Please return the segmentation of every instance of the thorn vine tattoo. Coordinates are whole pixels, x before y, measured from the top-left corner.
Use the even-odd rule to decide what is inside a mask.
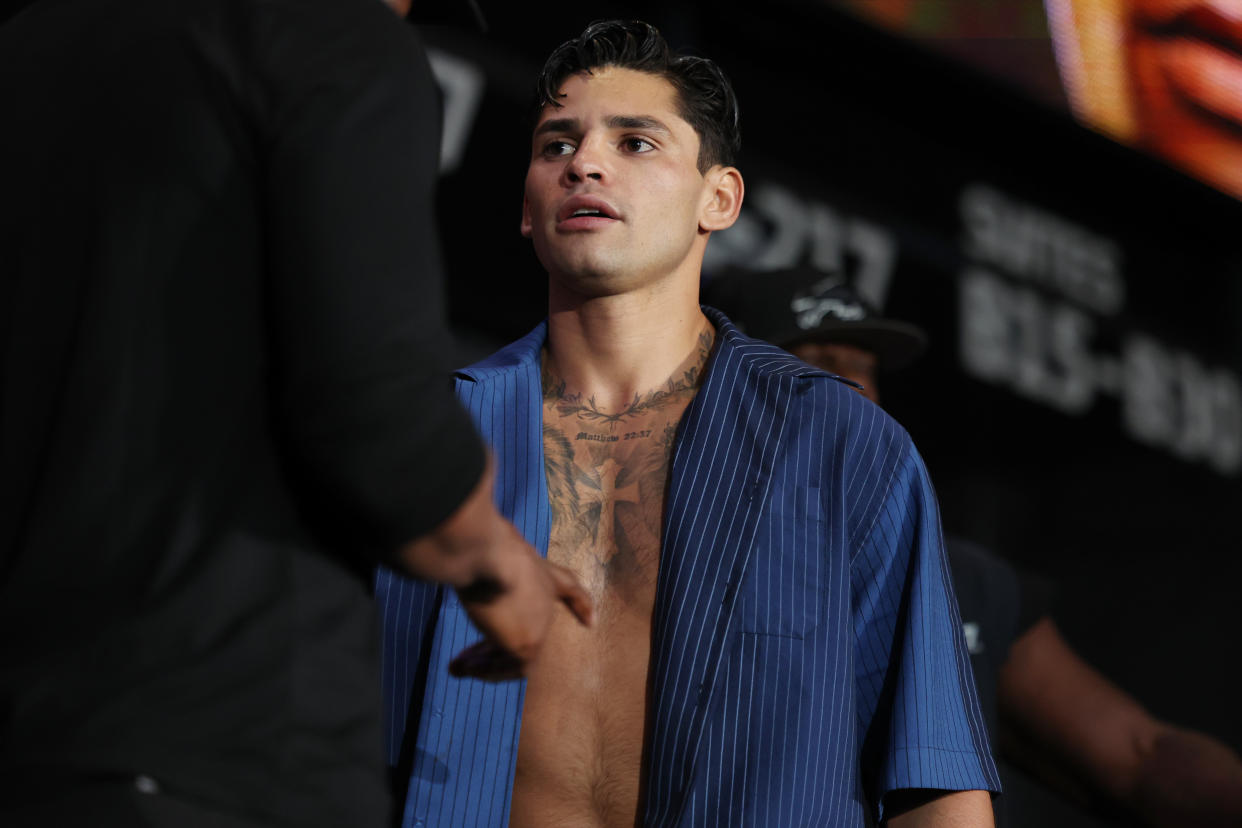
[[[546,368],[541,373],[541,388],[545,401],[555,401],[556,412],[561,416],[574,416],[583,421],[608,425],[610,430],[626,420],[658,409],[687,393],[693,393],[702,383],[704,374],[702,369],[710,353],[714,340],[714,329],[709,329],[699,334],[697,359],[694,364],[684,370],[680,378],[670,377],[665,387],[653,389],[644,396],[636,392],[632,401],[623,409],[612,414],[599,408],[593,395],[584,401],[582,393],[566,394],[566,382]]]

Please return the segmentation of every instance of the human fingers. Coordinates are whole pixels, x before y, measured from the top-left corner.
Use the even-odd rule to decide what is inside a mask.
[[[548,565],[529,547],[518,547],[500,557],[496,569],[497,576],[490,589],[476,590],[470,587],[457,590],[465,611],[484,636],[523,665],[535,658],[547,633],[558,598]]]
[[[473,678],[493,682],[505,681],[524,677],[524,663],[504,649],[487,640],[482,640],[464,649],[452,659],[449,665],[450,674],[458,678]]]

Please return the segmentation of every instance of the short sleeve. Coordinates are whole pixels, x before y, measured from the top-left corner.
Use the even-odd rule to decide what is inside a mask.
[[[897,789],[984,790],[999,792],[1000,788],[976,694],[952,584],[947,569],[936,499],[922,461],[910,445],[896,467],[885,499],[852,565],[856,662],[864,785],[880,819],[885,795]]]

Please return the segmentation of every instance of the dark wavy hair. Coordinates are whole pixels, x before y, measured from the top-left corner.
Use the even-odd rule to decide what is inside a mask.
[[[701,143],[696,165],[701,173],[717,164],[732,165],[740,147],[740,119],[736,97],[729,81],[721,69],[711,60],[691,55],[673,53],[659,31],[653,26],[641,21],[606,20],[593,22],[577,37],[563,43],[550,54],[538,78],[534,108],[535,121],[546,106],[561,107],[559,89],[569,76],[605,67],[617,67],[653,74],[666,80],[675,88],[680,115],[698,134]]]

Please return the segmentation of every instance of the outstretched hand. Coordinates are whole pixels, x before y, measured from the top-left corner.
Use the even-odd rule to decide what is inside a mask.
[[[496,574],[481,578],[457,591],[466,613],[486,637],[458,654],[449,665],[450,674],[459,677],[471,677],[488,681],[500,681],[524,677],[540,651],[558,604],[564,604],[580,623],[589,627],[593,620],[593,607],[590,597],[570,570],[542,559],[510,525],[511,542],[499,552]]]
[[[542,559],[492,502],[494,472],[490,456],[484,472],[464,502],[437,528],[400,549],[397,564],[409,575],[436,581],[455,587],[465,611],[486,638],[460,653],[450,665],[451,674],[495,681],[522,677],[538,655],[559,605],[563,603],[582,624],[589,626],[594,618],[591,598],[571,571]]]

